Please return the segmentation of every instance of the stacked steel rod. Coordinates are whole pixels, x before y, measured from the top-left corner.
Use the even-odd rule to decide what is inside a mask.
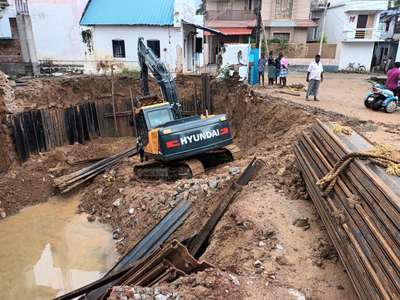
[[[331,124],[327,124],[317,121],[309,134],[303,134],[295,145],[295,151],[297,162],[301,170],[309,193],[344,265],[360,299],[400,299],[400,178],[386,174],[385,170],[368,161],[354,160],[340,175],[332,191],[325,197],[316,182],[324,177],[335,165],[344,156],[353,152],[367,151],[373,147],[369,141],[354,131],[349,135],[333,132]]]
[[[137,154],[136,146],[126,150],[120,153],[114,155],[108,158],[104,159],[78,171],[55,179],[54,182],[54,186],[62,193],[68,192],[98,175],[108,169],[109,169],[117,164],[123,159]]]

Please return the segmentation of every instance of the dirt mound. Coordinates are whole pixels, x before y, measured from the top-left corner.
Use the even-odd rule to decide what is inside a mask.
[[[12,112],[35,109],[46,107],[55,107],[62,108],[88,101],[92,101],[110,99],[111,95],[111,80],[110,76],[91,76],[84,75],[80,76],[45,77],[26,80],[14,88],[15,93],[14,108]],[[131,87],[133,96],[141,95],[140,79],[126,76],[119,76],[115,78],[115,94],[116,100],[130,98],[130,89]],[[150,80],[150,90],[156,93],[159,91],[153,80]]]
[[[0,175],[0,211],[5,213],[6,216],[14,214],[24,207],[46,201],[54,192],[52,181],[56,177],[76,170],[88,165],[82,164],[75,164],[76,161],[91,159],[97,155],[104,156],[108,156],[119,152],[131,146],[132,142],[132,138],[98,138],[85,145],[70,145],[58,148],[52,151],[38,155],[33,156],[30,160],[20,165],[14,165],[6,172]]]

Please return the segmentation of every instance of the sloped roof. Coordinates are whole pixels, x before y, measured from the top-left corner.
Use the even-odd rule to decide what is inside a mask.
[[[174,24],[174,4],[175,0],[90,0],[87,5],[83,13],[80,23],[80,25],[86,26],[97,25],[144,25],[165,26]]]

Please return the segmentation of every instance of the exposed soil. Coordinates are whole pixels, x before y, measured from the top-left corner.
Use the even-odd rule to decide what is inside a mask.
[[[46,201],[54,193],[52,181],[55,177],[60,176],[81,168],[88,165],[76,163],[85,160],[110,156],[132,146],[132,138],[99,138],[85,145],[70,145],[59,148],[50,152],[34,156],[29,160],[21,165],[15,163],[6,173],[0,174],[0,212],[4,213],[2,217],[14,214],[24,207]]]
[[[184,299],[355,299],[356,295],[312,203],[309,199],[304,184],[295,164],[292,146],[297,137],[318,118],[324,121],[334,121],[351,126],[375,141],[382,142],[399,139],[396,124],[384,124],[358,119],[339,110],[330,111],[318,106],[300,102],[279,93],[254,90],[238,82],[218,82],[214,80],[212,84],[212,94],[216,113],[227,113],[234,133],[235,142],[243,150],[243,158],[232,163],[218,167],[197,178],[172,182],[151,182],[138,180],[133,174],[133,165],[139,162],[137,157],[126,159],[116,167],[99,176],[79,190],[81,202],[79,209],[90,214],[87,220],[92,221],[96,218],[113,226],[113,234],[119,252],[123,254],[142,238],[164,215],[182,199],[189,199],[193,204],[192,213],[182,227],[172,237],[182,240],[192,237],[205,222],[229,183],[235,178],[234,171],[243,170],[252,157],[256,156],[265,162],[265,166],[255,179],[243,190],[218,224],[201,259],[215,265],[215,269],[181,278],[172,283],[165,283],[155,288]],[[46,200],[52,192],[51,183],[53,176],[59,176],[81,167],[77,161],[111,155],[133,144],[133,138],[120,139],[97,139],[86,145],[67,146],[33,158],[21,166],[15,165],[6,173],[0,176],[0,207],[4,207],[7,215],[14,213],[23,206]],[[180,77],[177,82],[181,97],[191,100],[199,83],[199,77],[188,78]],[[130,287],[114,288],[111,299],[133,299],[134,293]],[[83,83],[76,94],[70,86],[68,94],[83,97],[86,93],[92,97]],[[36,100],[21,97],[23,103]],[[50,105],[46,99],[41,105]]]
[[[81,76],[73,76],[34,78],[28,79],[22,83],[14,86],[14,92],[15,96],[13,112],[18,112],[24,110],[36,109],[45,107],[50,108],[55,107],[62,108],[88,101],[95,101],[105,99],[110,99],[111,95],[111,76],[89,76],[83,75]],[[132,94],[136,96],[141,94],[140,83],[139,79],[125,76],[120,76],[115,78],[115,96],[117,101],[123,98],[130,98],[130,87],[132,90]],[[154,82],[150,80],[150,89],[155,92],[159,91]]]

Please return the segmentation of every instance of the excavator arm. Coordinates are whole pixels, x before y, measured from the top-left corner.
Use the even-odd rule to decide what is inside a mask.
[[[170,103],[174,114],[176,119],[182,118],[182,115],[179,103],[177,97],[176,85],[175,80],[166,68],[165,64],[160,61],[154,53],[151,48],[147,47],[144,42],[144,38],[139,38],[138,43],[138,54],[139,62],[141,70],[141,75],[142,89],[144,96],[149,96],[148,74],[149,70],[153,75],[161,88],[162,94],[164,100]]]

